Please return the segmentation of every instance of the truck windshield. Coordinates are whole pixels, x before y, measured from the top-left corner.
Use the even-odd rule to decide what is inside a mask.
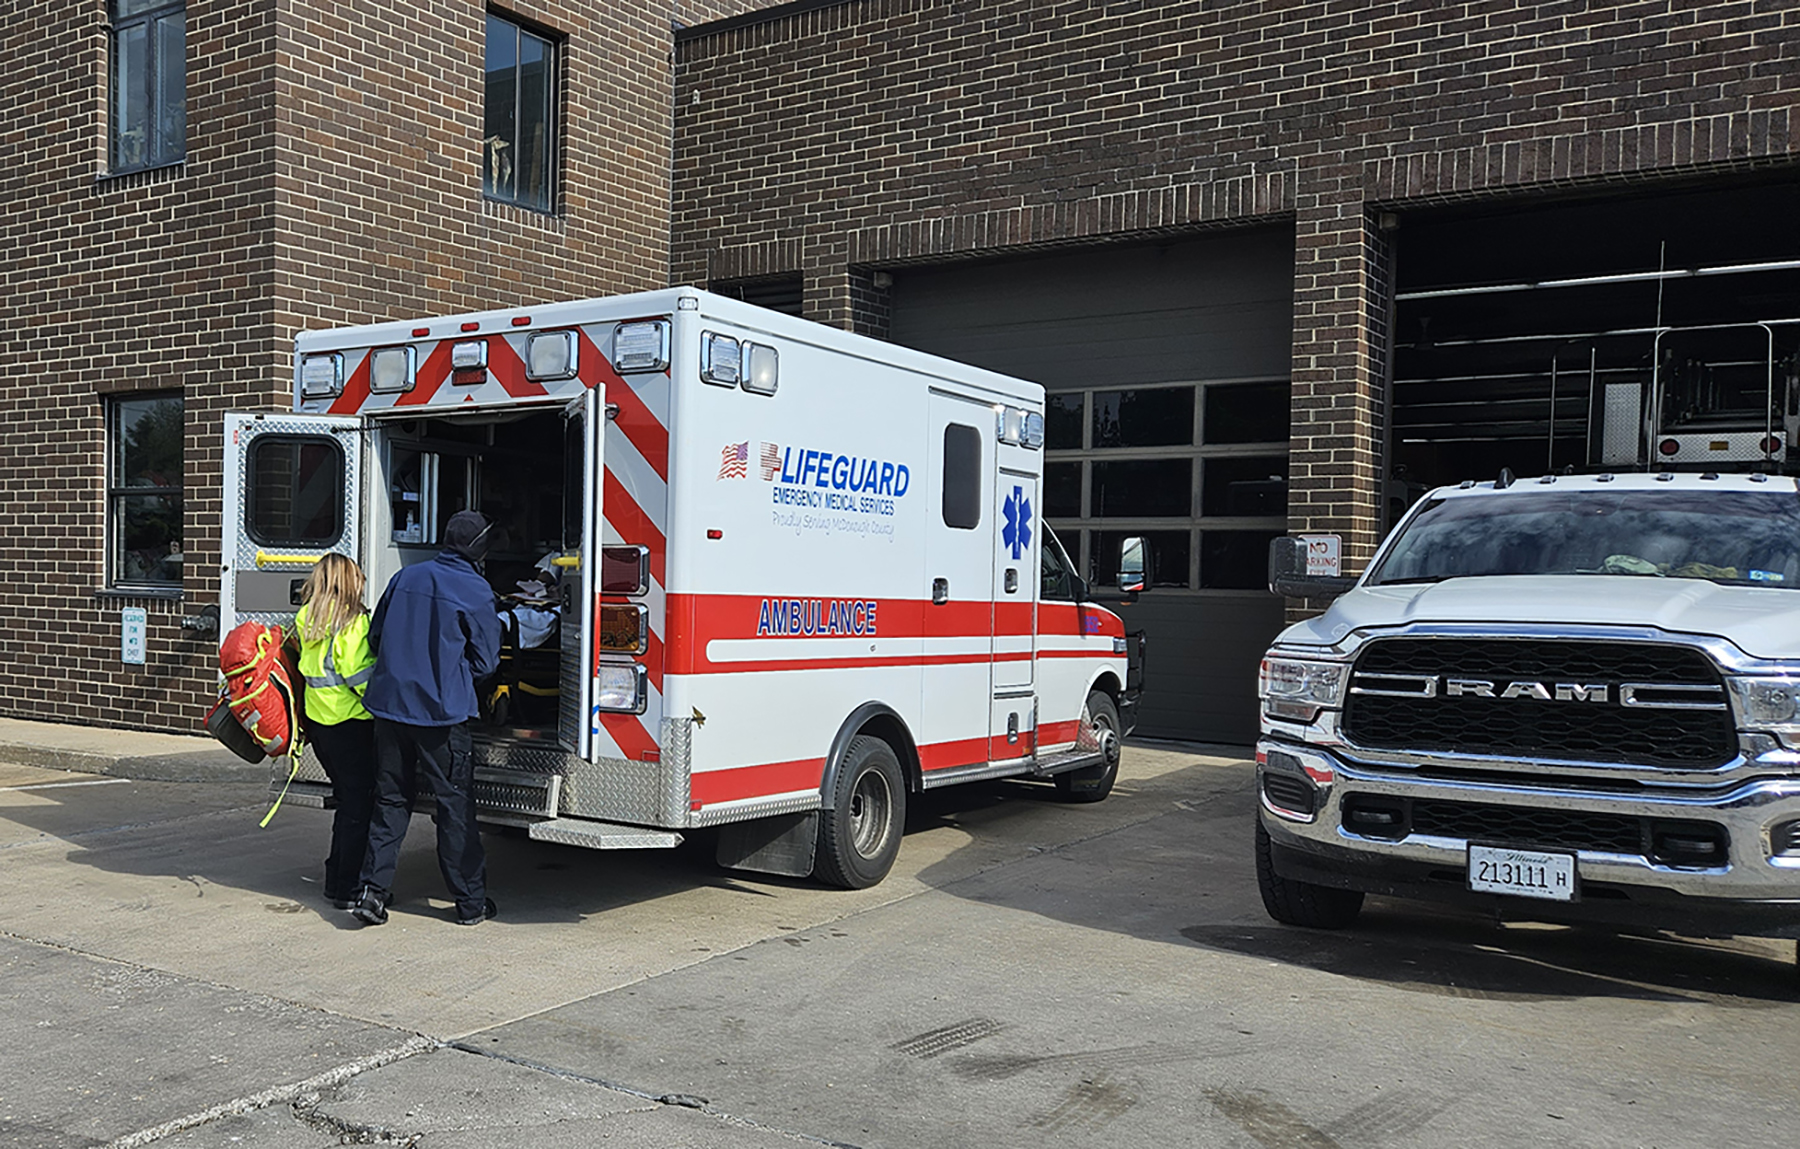
[[[1424,505],[1369,580],[1371,585],[1435,582],[1457,577],[1550,574],[1593,574],[1703,579],[1725,584],[1800,589],[1800,499],[1794,491],[1566,490],[1438,499]]]

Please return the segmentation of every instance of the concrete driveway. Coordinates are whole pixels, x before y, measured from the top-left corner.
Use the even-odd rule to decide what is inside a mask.
[[[1096,806],[1064,806],[1044,787],[1002,782],[937,793],[915,802],[897,870],[878,888],[851,893],[719,872],[704,841],[659,854],[600,853],[490,837],[490,884],[502,916],[473,930],[450,923],[424,818],[414,824],[389,925],[361,930],[319,898],[327,814],[285,809],[262,831],[263,788],[255,782],[154,783],[0,766],[0,1144],[170,1146],[404,1144],[424,1147],[634,1145],[1514,1145],[1530,1139],[1596,1145],[1765,1144],[1789,1128],[1800,1033],[1792,942],[1709,942],[1514,925],[1377,900],[1354,932],[1330,935],[1277,927],[1262,914],[1250,866],[1251,769],[1240,756],[1201,748],[1135,745],[1113,798]]]

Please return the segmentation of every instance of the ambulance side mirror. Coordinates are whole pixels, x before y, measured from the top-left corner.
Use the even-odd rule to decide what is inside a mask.
[[[1121,540],[1118,566],[1118,588],[1123,594],[1126,602],[1135,602],[1139,593],[1146,589],[1153,575],[1153,558],[1144,538],[1133,536]]]

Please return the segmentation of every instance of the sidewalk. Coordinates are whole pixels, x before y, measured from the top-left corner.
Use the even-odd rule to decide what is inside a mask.
[[[247,763],[208,737],[103,728],[0,718],[0,762],[152,781],[197,782],[233,781],[244,782],[265,781],[269,775],[268,763]]]

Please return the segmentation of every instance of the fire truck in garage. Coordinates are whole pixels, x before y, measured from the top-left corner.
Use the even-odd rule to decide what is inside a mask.
[[[492,519],[498,542],[484,564],[509,639],[474,736],[479,817],[551,842],[601,848],[674,846],[695,829],[716,826],[722,864],[864,887],[884,878],[899,848],[908,794],[953,783],[1007,777],[1047,780],[1072,801],[1098,801],[1111,789],[1136,698],[1121,619],[1096,604],[1041,516],[1043,388],[687,288],[640,294],[300,334],[295,345],[293,412],[227,416],[221,622],[290,622],[304,575],[326,550],[354,556],[368,573],[371,600],[402,565],[432,558],[449,515],[475,509]],[[325,801],[324,774],[306,761],[289,799]]]

